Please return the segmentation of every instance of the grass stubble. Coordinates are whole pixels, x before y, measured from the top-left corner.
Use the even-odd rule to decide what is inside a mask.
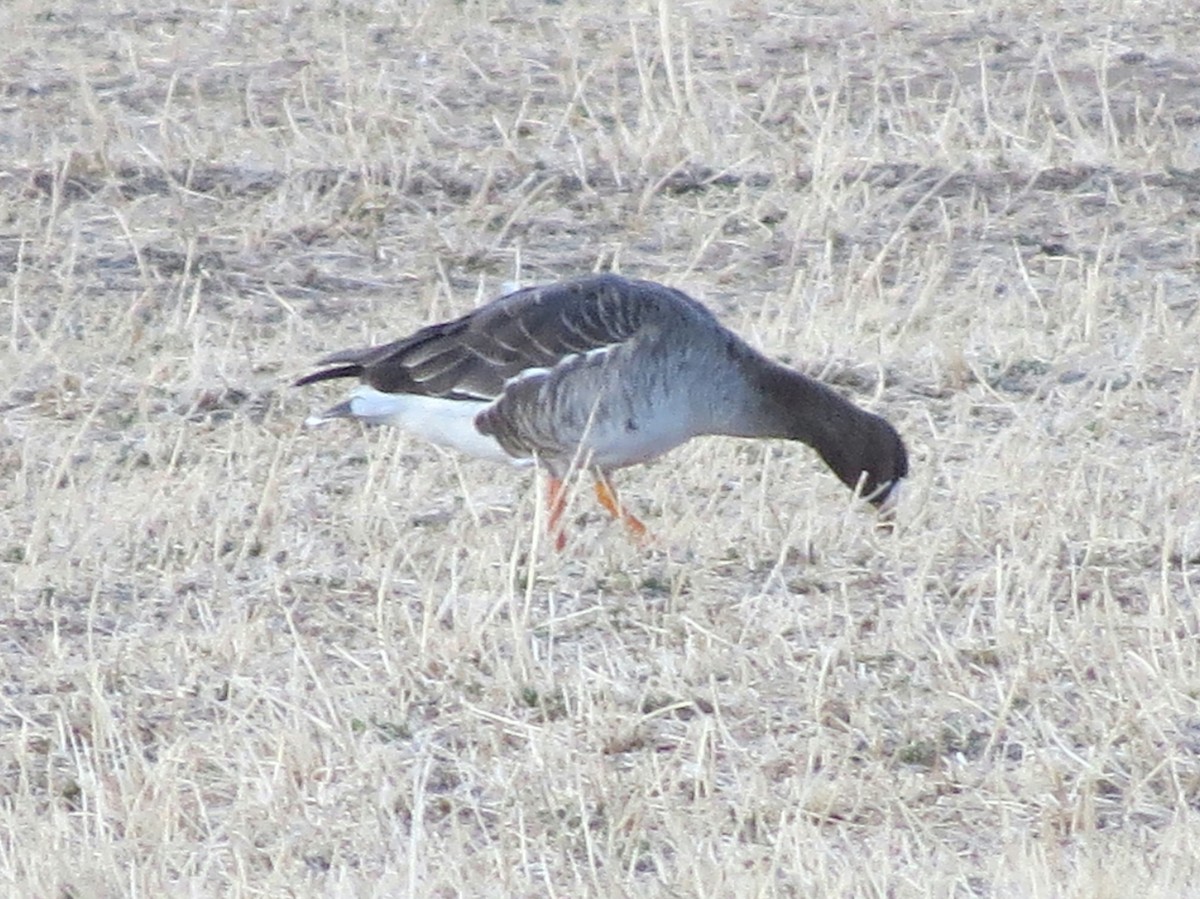
[[[566,3],[52,4],[23,0],[7,5],[3,97],[0,491],[0,890],[11,896],[223,895],[1200,896],[1200,671],[1198,667],[1200,239],[1200,18],[1183,3],[984,3],[966,12],[942,4]],[[393,432],[299,426],[328,397],[285,386],[323,351],[403,334],[491,297],[511,278],[532,282],[608,267],[686,287],[760,346],[830,380],[897,423],[913,450],[913,476],[896,534],[878,534],[804,447],[709,439],[620,478],[625,496],[659,536],[644,552],[579,495],[572,545],[559,557],[544,545],[533,478],[445,455]]]

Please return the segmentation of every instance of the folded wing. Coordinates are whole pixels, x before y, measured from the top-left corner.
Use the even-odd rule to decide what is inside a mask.
[[[631,339],[648,319],[646,297],[628,290],[629,281],[602,275],[543,287],[532,287],[512,293],[457,319],[424,328],[408,338],[380,346],[338,352],[321,360],[322,369],[298,380],[298,386],[337,377],[358,377],[378,391],[455,399],[492,401],[503,394],[506,383],[538,369],[553,369],[576,356],[600,352]]]

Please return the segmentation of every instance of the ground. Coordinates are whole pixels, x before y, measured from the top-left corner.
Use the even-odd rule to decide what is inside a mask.
[[[12,0],[0,15],[8,48],[0,61],[0,473],[0,885],[10,896],[418,896],[1177,897],[1200,894],[1200,189],[1200,15],[1189,2],[651,2],[111,2]],[[511,282],[534,283],[602,268],[684,287],[760,348],[826,380],[897,425],[912,450],[912,478],[890,534],[799,444],[707,439],[618,477],[625,499],[656,536],[638,547],[580,492],[563,554],[546,546],[537,477],[445,454],[394,432],[343,423],[305,430],[305,416],[340,399],[339,385],[289,388],[322,353],[400,336],[485,301]]]

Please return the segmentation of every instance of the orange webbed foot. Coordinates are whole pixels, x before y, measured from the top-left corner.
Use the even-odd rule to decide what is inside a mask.
[[[565,485],[563,481],[552,476],[548,478],[547,489],[547,531],[553,538],[555,550],[560,552],[566,547],[566,535],[562,520],[566,505]]]
[[[602,476],[597,476],[594,486],[596,496],[601,505],[614,517],[622,521],[638,543],[643,545],[651,539],[644,523],[622,507],[616,490],[608,479]]]

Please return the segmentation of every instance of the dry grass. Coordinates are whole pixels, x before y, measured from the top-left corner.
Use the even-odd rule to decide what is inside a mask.
[[[1200,482],[1200,64],[1200,17],[1184,2],[876,4],[558,2],[83,3],[13,0],[5,6],[0,175],[3,349],[0,515],[0,889],[11,896],[96,897],[126,895],[1142,897],[1200,896]],[[286,387],[321,352],[402,333],[487,299],[508,279],[540,280],[606,267],[687,287],[754,341],[834,381],[897,423],[914,450],[914,479],[896,536],[879,535],[804,447],[708,440],[621,478],[626,497],[661,537],[643,553],[581,496],[575,542],[561,558],[541,545],[533,479],[444,455],[390,432],[298,427],[335,393]]]

